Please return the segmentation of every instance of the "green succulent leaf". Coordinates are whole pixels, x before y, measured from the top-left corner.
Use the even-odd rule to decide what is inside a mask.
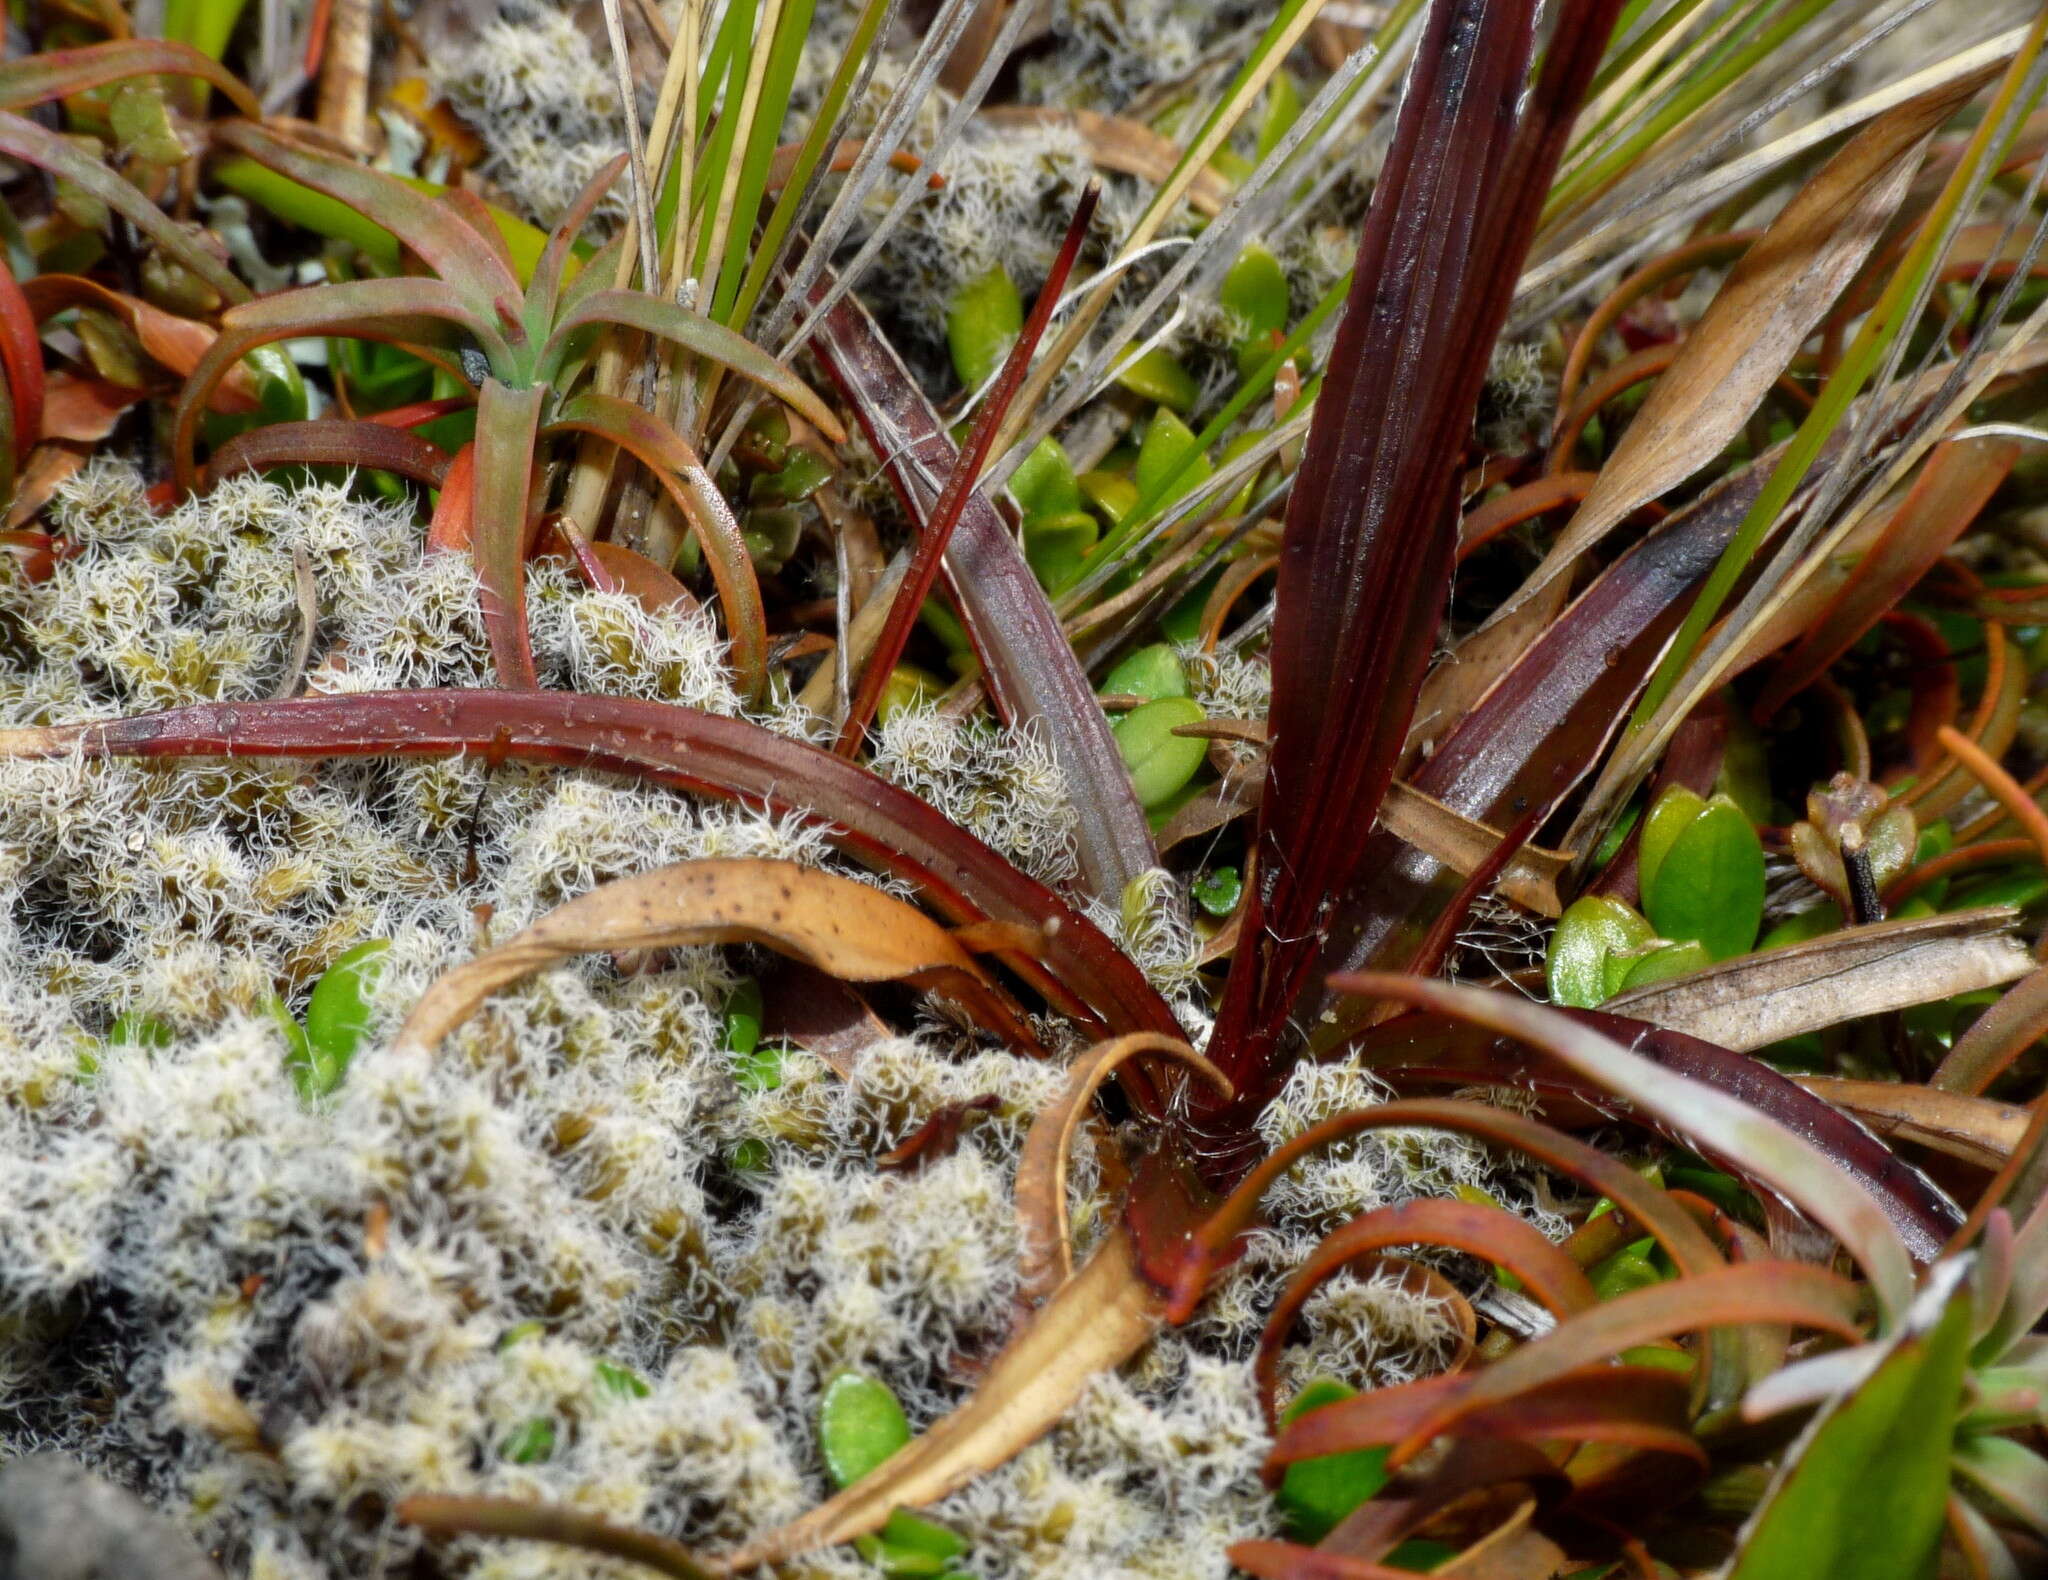
[[[1165,697],[1179,697],[1188,695],[1188,683],[1185,671],[1178,655],[1170,644],[1158,643],[1135,650],[1113,667],[1102,686],[1106,695],[1133,695],[1153,700]]]
[[[375,939],[357,945],[338,956],[316,984],[307,1004],[305,1021],[306,1065],[292,1067],[294,1078],[307,1098],[328,1095],[340,1086],[349,1065],[367,1035],[372,1020],[371,996],[382,974],[391,945],[389,940]]]
[[[1748,952],[1756,938],[1764,903],[1764,854],[1752,824],[1729,797],[1717,796],[1674,832],[1675,816],[1658,817],[1666,802],[1682,792],[1674,791],[1661,798],[1646,828],[1643,847],[1647,858],[1654,834],[1668,839],[1642,883],[1645,914],[1661,936],[1676,940],[1697,940],[1715,961]]]
[[[1387,1482],[1387,1448],[1370,1448],[1297,1461],[1287,1466],[1276,1498],[1291,1535],[1300,1541],[1317,1542]],[[1338,1381],[1322,1377],[1306,1385],[1282,1412],[1281,1425],[1288,1425],[1311,1411],[1353,1396],[1355,1390]]]
[[[1705,809],[1706,801],[1686,786],[1674,785],[1665,790],[1653,804],[1645,821],[1638,849],[1638,876],[1641,889],[1645,892],[1649,889],[1676,839]]]
[[[1631,989],[1698,971],[1713,963],[1713,958],[1700,942],[1690,940],[1656,948],[1628,962],[1617,990]]]
[[[862,1479],[909,1442],[912,1434],[900,1403],[886,1384],[850,1369],[834,1376],[826,1387],[820,1407],[819,1426],[820,1442],[828,1471],[837,1487],[844,1488]]]
[[[999,264],[960,285],[946,307],[946,332],[953,366],[962,383],[970,390],[978,389],[996,372],[1022,329],[1025,310],[1018,289],[1003,266]]]
[[[1270,352],[1270,336],[1285,327],[1289,304],[1289,287],[1278,260],[1265,248],[1254,244],[1244,250],[1223,279],[1218,296],[1219,303],[1243,320],[1244,328],[1236,349],[1240,375],[1249,376]]]
[[[1745,1532],[1728,1580],[1777,1580],[1789,1575],[1827,1575],[1832,1580],[1925,1580],[1934,1573],[1950,1486],[1950,1455],[1972,1329],[1972,1305],[1965,1288],[1934,1308],[1933,1321],[1909,1321],[1888,1356],[1867,1380],[1824,1412],[1789,1454],[1766,1501]]]
[[[892,1580],[920,1580],[924,1577],[945,1577],[954,1561],[966,1552],[968,1543],[957,1532],[908,1510],[894,1510],[880,1533],[856,1539],[856,1549]]]
[[[1213,476],[1213,463],[1201,452],[1195,433],[1173,412],[1162,406],[1149,425],[1135,466],[1135,482],[1141,496],[1164,505],[1181,497]]]
[[[1553,932],[1547,955],[1546,972],[1551,1003],[1574,1008],[1595,1008],[1618,990],[1632,960],[1656,939],[1651,924],[1630,906],[1610,896],[1587,894],[1566,909]]]
[[[1070,461],[1064,449],[1055,439],[1048,437],[1037,445],[1013,471],[1008,486],[1011,494],[1027,517],[1053,515],[1083,510],[1084,500]]]
[[[1178,727],[1201,722],[1206,716],[1200,703],[1191,698],[1168,696],[1147,703],[1122,716],[1112,730],[1129,772],[1138,801],[1148,811],[1158,806],[1189,783],[1206,757],[1207,742],[1199,737],[1173,734]]]
[[[1222,866],[1205,873],[1195,881],[1191,888],[1192,896],[1205,913],[1219,919],[1229,916],[1236,908],[1242,898],[1243,884],[1239,869],[1233,866]]]
[[[1200,388],[1195,379],[1180,362],[1162,348],[1154,347],[1117,375],[1117,383],[1136,395],[1177,412],[1190,412],[1199,397]]]

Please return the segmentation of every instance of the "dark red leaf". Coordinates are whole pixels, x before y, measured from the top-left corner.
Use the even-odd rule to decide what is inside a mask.
[[[1053,266],[974,423],[965,446],[958,453],[935,506],[923,523],[905,576],[890,605],[884,627],[855,687],[835,749],[841,756],[853,756],[863,742],[888,679],[901,656],[913,624],[929,594],[968,498],[974,493],[990,449],[1015,398],[1085,240],[1100,196],[1100,183],[1090,182],[1082,193]]]
[[[1782,1123],[1826,1152],[1878,1202],[1918,1262],[1932,1260],[1963,1218],[1949,1198],[1863,1126],[1760,1061],[1681,1033],[1598,1011],[1564,1011],[1646,1059],[1727,1092]],[[1430,1014],[1413,1014],[1374,1028],[1354,1040],[1370,1066],[1390,1079],[1466,1085],[1478,1080],[1528,1086],[1547,1096],[1564,1096],[1626,1120],[1632,1115],[1603,1090],[1511,1040]],[[1746,1175],[1740,1158],[1714,1160],[1737,1178]]]
[[[951,921],[1009,920],[1044,930],[1042,960],[1012,953],[1000,958],[1060,1008],[1096,1022],[1109,1033],[1148,1031],[1180,1035],[1173,1013],[1136,967],[1087,917],[914,796],[854,764],[746,722],[667,704],[598,695],[488,690],[425,690],[308,697],[261,703],[209,704],[108,722],[0,733],[0,753],[39,755],[81,749],[89,755],[158,758],[243,755],[301,758],[479,755],[608,771],[813,819],[850,855],[913,883]]]
[[[1260,813],[1257,871],[1211,1049],[1242,1094],[1222,1129],[1238,1135],[1284,1074],[1279,1047],[1297,1003],[1321,987],[1317,964],[1338,905],[1355,890],[1366,864],[1376,810],[1394,774],[1446,604],[1456,542],[1456,483],[1477,399],[1550,178],[1619,8],[1619,0],[1580,0],[1561,9],[1534,90],[1529,89],[1536,0],[1436,0],[1425,22],[1394,134],[1363,233],[1352,289],[1288,510],[1274,624],[1273,746]]]
[[[1115,905],[1130,882],[1157,863],[1151,835],[1114,737],[1062,626],[997,508],[983,493],[967,498],[942,567],[949,593],[962,612],[999,712],[1012,723],[1040,728],[1063,773],[1079,820],[1077,836],[1084,892]],[[958,454],[940,419],[866,310],[849,292],[821,321],[811,344],[877,455],[886,458],[889,478],[907,513],[920,522],[928,521]],[[814,286],[814,301],[835,283],[828,269]]]

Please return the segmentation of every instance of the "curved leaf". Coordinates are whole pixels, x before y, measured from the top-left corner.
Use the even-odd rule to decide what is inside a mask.
[[[1469,1415],[1507,1405],[1533,1390],[1631,1348],[1683,1333],[1736,1324],[1782,1322],[1858,1340],[1859,1287],[1831,1272],[1801,1262],[1763,1261],[1730,1265],[1629,1291],[1596,1305],[1481,1370],[1402,1385],[1341,1401],[1300,1417],[1285,1430],[1268,1457],[1268,1471],[1298,1460],[1380,1444],[1393,1444],[1389,1466],[1404,1464],[1439,1434],[1457,1428]]]
[[[842,980],[864,982],[901,980],[952,999],[989,1030],[1022,1047],[1037,1047],[1036,1038],[1007,999],[947,931],[901,900],[855,880],[778,861],[726,859],[684,862],[604,885],[558,907],[502,944],[439,978],[422,996],[397,1034],[394,1051],[426,1055],[497,991],[564,959],[585,953],[672,948],[698,944],[748,942],[766,945]]]
[[[262,115],[260,103],[240,81],[220,63],[188,44],[167,39],[118,39],[77,48],[42,51],[0,64],[0,109],[17,110],[131,78],[156,75],[173,75],[201,78],[219,90],[247,117]]]
[[[1387,1103],[1337,1116],[1307,1130],[1266,1157],[1186,1241],[1166,1249],[1148,1270],[1169,1290],[1168,1320],[1179,1323],[1191,1317],[1209,1278],[1222,1263],[1236,1237],[1251,1224],[1264,1192],[1307,1153],[1355,1135],[1386,1128],[1439,1128],[1478,1136],[1501,1145],[1513,1147],[1610,1198],[1662,1245],[1682,1272],[1699,1273],[1724,1265],[1719,1251],[1691,1217],[1618,1159],[1535,1120],[1487,1105],[1462,1100],[1408,1100]]]
[[[1042,955],[1003,954],[1005,962],[1061,1009],[1103,1025],[1112,1033],[1147,1031],[1180,1036],[1175,1015],[1135,966],[1087,917],[914,796],[862,768],[748,722],[674,705],[608,696],[486,690],[423,690],[305,697],[275,702],[201,705],[122,720],[0,732],[0,756],[48,756],[76,750],[91,756],[166,758],[245,755],[302,758],[484,754],[494,759],[548,763],[626,774],[671,787],[803,815],[821,825],[849,855],[914,883],[949,919],[1013,921],[1041,932]]]
[[[725,500],[692,447],[678,433],[633,402],[590,389],[563,403],[554,413],[548,429],[590,433],[612,442],[645,465],[691,523],[717,587],[732,648],[732,660],[743,695],[757,696],[766,682],[767,631],[758,578],[741,529]]]
[[[540,358],[544,376],[566,355],[569,339],[579,331],[603,324],[616,324],[669,340],[761,386],[798,412],[836,444],[845,442],[845,428],[831,408],[784,364],[736,332],[701,315],[646,293],[626,290],[600,290],[574,303],[558,320]]]
[[[1561,1322],[1594,1304],[1595,1293],[1580,1266],[1530,1225],[1502,1208],[1452,1199],[1417,1199],[1363,1213],[1324,1238],[1295,1274],[1271,1312],[1258,1349],[1254,1370],[1270,1425],[1277,1421],[1280,1354],[1296,1317],[1308,1298],[1332,1275],[1365,1255],[1400,1245],[1417,1243],[1451,1247],[1483,1258],[1512,1272]]]
[[[1035,1118],[1024,1145],[1012,1193],[1023,1246],[1021,1296],[1030,1301],[1048,1296],[1074,1274],[1066,1193],[1066,1169],[1073,1138],[1096,1093],[1119,1065],[1135,1055],[1149,1053],[1170,1056],[1217,1084],[1223,1081],[1219,1071],[1179,1039],[1144,1032],[1098,1043],[1074,1063],[1062,1093]]]
[[[1563,1013],[1519,998],[1420,979],[1373,973],[1346,977],[1332,984],[1344,990],[1436,1010],[1527,1042],[1721,1157],[1740,1159],[1749,1171],[1842,1241],[1870,1278],[1888,1322],[1897,1320],[1908,1306],[1914,1284],[1913,1263],[1891,1219],[1861,1184],[1804,1135],[1718,1089],[1647,1060]]]
[[[447,452],[409,431],[363,420],[322,419],[270,424],[234,436],[211,456],[206,473],[208,487],[240,472],[294,465],[335,465],[387,471],[434,489],[442,488],[451,462]]]
[[[485,239],[461,216],[393,176],[298,144],[250,120],[218,125],[213,132],[218,143],[247,155],[258,163],[353,208],[393,234],[446,283],[486,316],[495,313],[497,323],[515,340],[524,338],[518,312],[521,292],[498,247]]]
[[[70,142],[23,117],[0,110],[0,153],[34,166],[74,184],[123,216],[178,262],[205,281],[227,301],[245,304],[253,294],[231,271],[139,190]]]
[[[213,391],[248,351],[282,340],[310,335],[338,335],[412,346],[454,346],[462,330],[482,338],[496,336],[459,293],[439,281],[395,277],[307,288],[239,306],[223,316],[221,333],[191,371],[175,409],[171,445],[172,471],[180,489],[189,493],[196,484],[195,440]]]

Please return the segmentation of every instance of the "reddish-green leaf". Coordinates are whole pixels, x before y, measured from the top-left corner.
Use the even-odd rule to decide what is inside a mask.
[[[524,333],[518,315],[520,288],[498,245],[486,240],[463,216],[390,175],[357,162],[341,159],[293,142],[254,122],[231,122],[215,128],[215,140],[262,165],[349,206],[393,234],[476,309],[493,316],[507,335],[520,340]]]
[[[483,617],[500,685],[525,690],[538,685],[525,613],[525,563],[528,552],[534,463],[540,417],[549,392],[539,387],[516,389],[487,377],[480,392],[476,424],[472,551],[481,588]]]
[[[442,487],[451,461],[446,451],[407,430],[365,420],[322,419],[309,421],[275,423],[236,435],[212,455],[206,472],[209,485],[241,472],[293,465],[334,465],[369,468],[394,473],[433,489]]]
[[[247,755],[303,758],[482,755],[627,774],[685,791],[736,800],[812,819],[847,853],[915,884],[938,910],[957,922],[1012,921],[1041,934],[1039,955],[997,950],[998,957],[1056,1004],[1115,1033],[1149,1031],[1179,1037],[1179,1022],[1139,970],[1087,917],[907,791],[833,755],[746,722],[678,706],[608,696],[456,689],[312,696],[277,702],[203,705],[102,723],[0,732],[0,756],[63,754],[168,758]]]
[[[729,328],[671,302],[640,291],[597,290],[566,307],[540,357],[544,374],[555,368],[570,351],[573,337],[584,331],[608,324],[634,329],[670,341],[757,384],[792,407],[835,443],[844,442],[845,430],[838,417],[810,387],[766,351]]]
[[[224,264],[134,186],[111,171],[105,163],[25,117],[0,110],[0,153],[73,183],[127,219],[169,255],[206,282],[226,300],[237,303],[250,301],[251,291]]]
[[[585,391],[562,405],[555,413],[548,429],[591,433],[611,441],[646,466],[684,514],[703,549],[722,602],[738,681],[746,696],[757,696],[766,681],[767,633],[758,580],[740,526],[692,447],[676,432],[633,403],[596,391]]]
[[[1270,1423],[1277,1414],[1278,1368],[1282,1350],[1297,1315],[1310,1296],[1332,1275],[1368,1254],[1408,1243],[1446,1246],[1479,1256],[1512,1272],[1560,1321],[1594,1304],[1594,1291],[1581,1268],[1533,1227],[1502,1208],[1451,1199],[1422,1199],[1385,1207],[1358,1216],[1325,1238],[1297,1271],[1271,1312],[1256,1357],[1255,1371]]]
[[[282,340],[310,335],[336,335],[381,341],[413,347],[454,347],[465,330],[489,344],[503,344],[460,294],[442,282],[412,277],[361,281],[289,292],[230,310],[223,318],[221,334],[194,368],[183,389],[173,418],[172,467],[180,488],[189,492],[196,484],[195,440],[213,391],[248,351]]]
[[[175,75],[201,78],[226,95],[245,116],[260,117],[261,105],[241,82],[218,62],[187,43],[139,38],[115,40],[71,49],[47,50],[0,64],[0,109],[17,110],[132,78],[157,75]]]
[[[1902,1315],[1913,1284],[1912,1261],[1886,1208],[1810,1138],[1737,1098],[1644,1057],[1593,1029],[1582,1018],[1510,995],[1387,974],[1363,974],[1334,983],[1343,990],[1436,1010],[1529,1043],[1717,1157],[1734,1162],[1838,1238],[1869,1276],[1887,1318]]]
[[[1972,1306],[1964,1290],[1911,1321],[1875,1374],[1821,1416],[1791,1450],[1764,1505],[1745,1529],[1729,1580],[1774,1580],[1789,1574],[1827,1575],[1832,1580],[1923,1580],[1934,1571],[1950,1483],[1949,1459],[1971,1338]]]
[[[1802,1263],[1759,1261],[1730,1265],[1625,1293],[1594,1306],[1485,1368],[1381,1390],[1332,1405],[1301,1418],[1282,1434],[1268,1458],[1269,1470],[1302,1458],[1382,1444],[1394,1444],[1389,1464],[1405,1463],[1437,1436],[1486,1411],[1489,1421],[1513,1420],[1510,1403],[1628,1348],[1685,1333],[1740,1323],[1786,1323],[1858,1339],[1859,1287],[1827,1270]],[[1591,1437],[1598,1429],[1591,1419],[1574,1428]],[[1669,1378],[1675,1375],[1653,1368],[1653,1375]]]
[[[44,370],[35,317],[3,254],[0,254],[0,373],[4,373],[12,413],[14,465],[23,465],[40,435],[44,392]]]

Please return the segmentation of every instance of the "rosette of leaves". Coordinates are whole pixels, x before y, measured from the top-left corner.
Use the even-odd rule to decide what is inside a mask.
[[[217,130],[218,143],[351,208],[392,233],[430,273],[309,286],[229,310],[219,339],[188,381],[176,411],[173,456],[179,486],[194,489],[200,480],[194,449],[201,414],[214,385],[251,349],[286,339],[326,336],[395,343],[443,370],[475,397],[476,424],[467,522],[455,525],[454,541],[471,541],[482,586],[484,620],[501,684],[526,689],[537,683],[524,610],[523,568],[536,528],[536,469],[542,440],[568,434],[596,434],[645,465],[689,521],[722,599],[738,680],[751,696],[765,677],[766,634],[758,583],[741,529],[700,458],[684,437],[631,402],[579,384],[602,334],[621,328],[668,341],[752,381],[796,410],[836,444],[845,432],[832,410],[785,366],[731,329],[642,290],[607,289],[611,247],[591,266],[576,268],[572,243],[624,163],[623,155],[592,179],[551,237],[525,285],[488,209],[459,189],[431,198],[391,176],[325,155],[251,123],[232,123]],[[325,424],[307,440],[346,439],[349,433]],[[364,464],[386,464],[382,447],[363,451]]]

